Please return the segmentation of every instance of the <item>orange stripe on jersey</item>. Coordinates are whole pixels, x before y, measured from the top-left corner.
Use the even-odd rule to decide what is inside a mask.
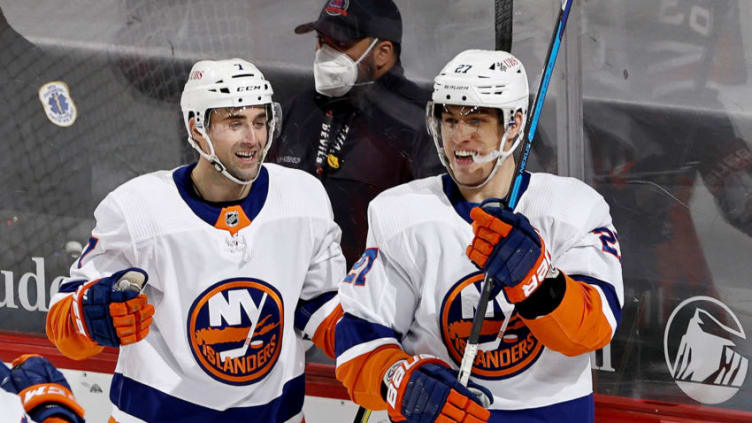
[[[234,236],[239,230],[248,226],[251,224],[251,220],[247,216],[242,207],[238,205],[225,207],[221,210],[218,218],[214,225],[216,228],[229,231]]]
[[[108,420],[108,423],[120,423],[112,417],[111,416]]]
[[[78,332],[72,315],[73,297],[69,296],[54,304],[48,313],[46,321],[46,333],[51,342],[66,356],[73,359],[80,360],[90,357],[97,354],[103,350],[103,347]]]
[[[44,420],[43,423],[71,423],[66,419],[64,419],[54,416]]]
[[[320,348],[328,357],[335,359],[335,329],[338,321],[343,317],[344,313],[341,304],[338,304],[334,310],[323,320],[316,330],[312,340],[316,346]]]
[[[336,376],[346,388],[351,399],[359,405],[372,410],[382,410],[387,409],[387,404],[381,396],[381,386],[384,375],[391,365],[402,359],[408,359],[412,357],[395,345],[385,345],[369,353],[358,356],[336,367]]]
[[[566,281],[566,290],[562,301],[556,309],[549,314],[538,318],[529,320],[523,318],[524,323],[545,346],[568,356],[576,356],[602,348],[610,342],[612,329],[602,310],[602,301],[597,289],[586,283],[573,280],[569,276],[565,275]]]

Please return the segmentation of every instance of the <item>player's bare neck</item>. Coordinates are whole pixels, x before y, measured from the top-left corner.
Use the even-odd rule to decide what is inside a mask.
[[[507,194],[510,187],[515,168],[514,160],[510,157],[502,164],[496,173],[488,183],[479,188],[470,188],[459,186],[459,189],[465,199],[469,202],[476,203],[480,203],[489,198],[504,198]]]
[[[231,181],[213,168],[209,163],[204,160],[199,160],[199,162],[192,172],[191,177],[196,194],[203,200],[216,203],[237,201],[246,197],[250,191],[251,185],[240,185]]]
[[[508,190],[508,186],[502,187],[497,187],[496,184],[492,185],[492,181],[480,188],[467,188],[459,187],[460,191],[467,202],[480,203],[489,198],[504,198],[506,195]]]

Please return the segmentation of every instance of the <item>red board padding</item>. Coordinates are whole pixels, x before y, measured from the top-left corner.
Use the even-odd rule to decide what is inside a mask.
[[[107,348],[99,354],[91,358],[79,361],[70,359],[62,355],[56,347],[45,337],[41,335],[30,335],[4,331],[0,331],[0,359],[5,362],[10,362],[16,357],[22,354],[33,353],[39,354],[47,358],[57,367],[75,370],[82,370],[105,373],[113,373],[117,359],[118,351],[112,348]]]
[[[56,367],[68,369],[106,373],[113,373],[116,365],[118,349],[107,348],[101,353],[88,359],[79,361],[70,359],[62,355],[57,349],[46,337],[39,335],[33,335],[4,331],[0,331],[0,361],[10,362],[21,354],[34,353],[39,354],[49,359]],[[349,399],[345,388],[336,379],[334,375],[334,369],[332,365],[309,363],[306,367],[306,394],[310,395],[344,400]]]
[[[752,412],[747,412],[694,405],[680,404],[595,394],[597,423],[689,423],[702,422],[721,423],[752,422]],[[31,335],[5,331],[0,331],[0,361],[9,362],[21,354],[36,353],[45,356],[56,366],[67,369],[110,373],[114,371],[117,358],[117,350],[108,348],[96,356],[82,361],[71,360],[63,356],[47,338],[40,335]],[[348,400],[345,388],[335,379],[333,365],[308,363],[306,367],[306,395]]]
[[[595,394],[596,406],[595,422],[620,423],[695,423],[699,422],[710,423],[752,423],[752,412],[749,412],[696,405],[683,404]]]

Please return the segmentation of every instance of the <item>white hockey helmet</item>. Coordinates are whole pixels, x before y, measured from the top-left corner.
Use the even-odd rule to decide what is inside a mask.
[[[495,108],[501,111],[500,118],[504,128],[504,133],[500,140],[498,150],[486,155],[473,157],[474,162],[488,162],[495,159],[496,163],[493,170],[483,182],[471,187],[476,188],[485,185],[493,176],[502,162],[515,151],[523,137],[529,104],[529,95],[528,80],[523,64],[513,55],[504,51],[480,50],[465,50],[452,59],[442,70],[434,80],[432,99],[427,105],[426,116],[427,128],[434,141],[441,161],[454,179],[450,163],[444,152],[441,130],[441,113],[444,106],[454,105],[459,106]],[[509,124],[514,121],[514,116],[518,110],[522,113],[522,125],[510,150],[504,151]]]
[[[280,133],[282,116],[281,106],[272,100],[273,90],[270,83],[254,64],[242,59],[236,58],[225,60],[202,60],[193,65],[181,97],[181,107],[186,128],[188,132],[188,142],[203,157],[211,163],[217,171],[234,182],[243,185],[251,184],[255,179],[248,181],[239,180],[228,172],[225,165],[216,156],[212,142],[207,133],[210,120],[210,113],[213,109],[224,108],[240,108],[250,106],[265,106],[267,114],[267,141],[259,161],[263,161],[274,139]],[[195,121],[195,127],[208,143],[209,153],[204,152],[192,136],[189,122],[192,117]]]

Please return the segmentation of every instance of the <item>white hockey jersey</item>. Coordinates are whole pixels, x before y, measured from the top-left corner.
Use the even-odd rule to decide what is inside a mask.
[[[483,276],[464,253],[474,237],[468,212],[476,205],[466,202],[447,174],[411,182],[383,192],[369,206],[369,230],[366,251],[347,276],[339,291],[345,316],[337,326],[337,368],[387,345],[398,344],[409,354],[425,353],[439,357],[457,369],[460,364],[480,294]],[[596,289],[601,299],[604,330],[612,336],[620,319],[623,291],[618,240],[610,218],[608,206],[599,194],[579,180],[541,173],[526,173],[516,212],[523,213],[540,233],[551,256],[552,264],[575,280],[585,282]],[[537,416],[546,419],[556,415],[553,421],[569,421],[564,418],[569,409],[588,408],[582,401],[593,401],[589,354],[567,356],[543,345],[515,312],[502,340],[497,336],[505,314],[514,310],[502,293],[489,304],[471,379],[493,391],[492,417],[504,410],[536,409]]]
[[[333,220],[330,202],[320,182],[306,173],[265,163],[247,198],[235,204],[214,204],[198,199],[191,186],[190,173],[194,165],[139,176],[111,192],[96,209],[96,227],[82,256],[71,268],[71,276],[51,302],[51,315],[55,305],[73,294],[79,285],[133,266],[144,268],[149,276],[144,292],[156,309],[148,337],[134,344],[121,347],[110,393],[114,418],[118,423],[143,422],[301,422],[304,393],[304,347],[300,335],[312,338],[322,321],[338,307],[337,285],[345,275],[345,263],[339,244],[341,232]]]
[[[13,423],[34,423],[26,414],[22,403],[18,395],[11,393],[0,388],[0,411],[2,411],[3,419],[4,422]]]

